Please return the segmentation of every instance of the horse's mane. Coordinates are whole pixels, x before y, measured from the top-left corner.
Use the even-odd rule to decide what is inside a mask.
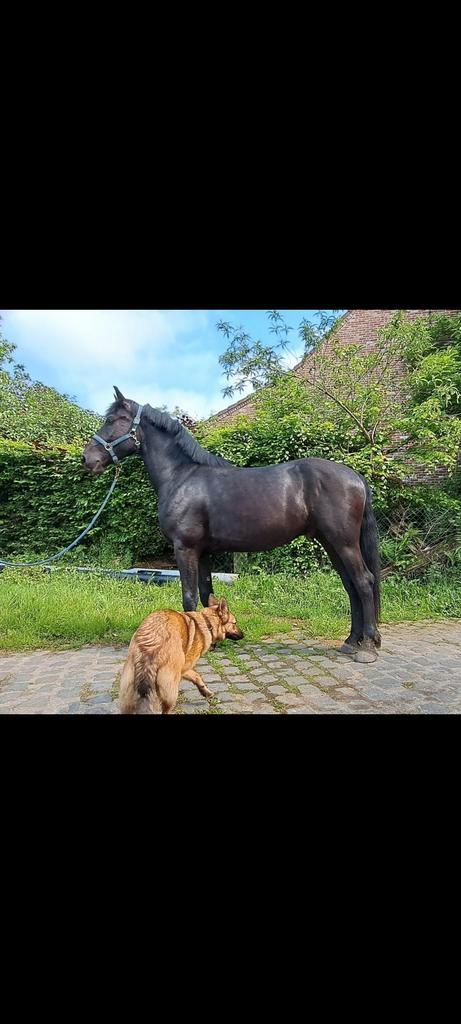
[[[165,412],[146,403],[143,408],[143,416],[155,427],[164,431],[173,437],[180,448],[193,462],[207,466],[229,466],[234,465],[227,460],[210,452],[203,448],[189,431],[178,421]],[[116,401],[107,409],[106,416],[113,414],[120,410],[120,403]]]

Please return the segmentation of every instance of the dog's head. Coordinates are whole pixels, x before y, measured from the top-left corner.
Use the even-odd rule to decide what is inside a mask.
[[[210,594],[208,603],[209,607],[202,612],[209,622],[213,637],[213,643],[229,638],[235,640],[243,639],[244,634],[238,627],[235,616],[230,611],[227,602],[224,598],[217,600],[214,594]]]

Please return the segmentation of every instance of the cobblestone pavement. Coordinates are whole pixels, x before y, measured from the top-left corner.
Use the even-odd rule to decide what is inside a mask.
[[[213,695],[209,700],[203,698],[192,683],[183,680],[175,714],[461,714],[461,620],[446,620],[382,626],[383,644],[378,661],[370,665],[359,665],[338,651],[338,644],[321,642],[308,643],[297,630],[291,638],[279,637],[253,644],[234,645],[229,642],[207,655],[197,666]],[[79,650],[57,652],[37,651],[16,654],[0,653],[0,714],[117,714],[119,675],[128,647],[87,646]]]

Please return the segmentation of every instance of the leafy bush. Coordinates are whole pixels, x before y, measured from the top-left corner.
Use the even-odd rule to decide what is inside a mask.
[[[100,417],[93,412],[81,409],[69,396],[61,394],[53,388],[32,380],[22,364],[16,363],[13,356],[15,346],[5,341],[0,334],[0,437],[26,441],[39,445],[82,443],[94,432],[100,422]]]
[[[306,575],[321,568],[328,570],[332,568],[329,560],[323,548],[318,543],[303,536],[300,536],[287,545],[267,552],[243,554],[235,554],[234,559],[234,565],[235,571],[243,575],[249,573],[267,573],[271,574],[280,573],[302,575]]]
[[[37,450],[25,443],[0,439],[0,557],[13,560],[29,554],[30,559],[51,554],[70,543],[88,524],[107,492],[112,478],[111,471],[96,477],[89,475],[80,464],[81,450],[70,445],[58,450]],[[120,477],[109,504],[91,532],[73,552],[65,556],[66,562],[131,565],[141,558],[163,553],[169,546],[158,525],[156,496],[141,460],[134,455],[124,463]]]

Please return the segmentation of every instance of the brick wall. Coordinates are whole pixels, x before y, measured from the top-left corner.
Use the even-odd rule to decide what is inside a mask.
[[[397,310],[390,309],[386,310],[349,310],[343,317],[335,332],[335,336],[345,345],[350,344],[359,344],[366,350],[372,348],[377,339],[378,330],[386,325]],[[210,418],[214,422],[224,425],[230,424],[239,415],[251,416],[255,409],[255,393],[252,394],[223,409]],[[405,310],[406,319],[412,320],[435,313],[443,313],[447,315],[456,315],[460,310],[430,310],[419,309],[415,310]],[[291,372],[304,376],[308,371],[311,358],[308,354]]]
[[[372,347],[377,338],[378,330],[386,325],[397,310],[390,309],[388,310],[349,310],[345,315],[336,332],[335,332],[343,344],[360,344],[366,349]],[[405,310],[406,319],[410,321],[424,316],[428,316],[432,313],[451,315],[456,315],[459,310],[431,310],[417,309],[415,310]]]

